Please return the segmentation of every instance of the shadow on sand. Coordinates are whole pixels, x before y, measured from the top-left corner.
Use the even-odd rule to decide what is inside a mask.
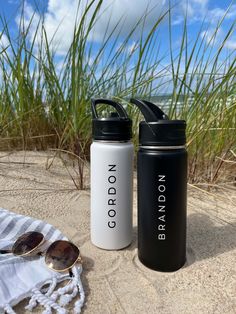
[[[236,222],[232,223],[223,222],[219,224],[215,221],[207,214],[190,214],[187,219],[187,262],[185,266],[186,267],[192,264],[196,261],[198,261],[211,258],[221,254],[232,250],[236,248]],[[133,229],[133,240],[131,245],[126,249],[130,250],[134,250],[137,246],[137,228],[136,225]]]
[[[207,214],[200,214],[196,213],[188,216],[187,244],[187,255],[190,255],[190,260],[192,259],[194,254],[194,260],[201,260],[211,258],[221,254],[232,250],[236,248],[236,222],[232,223],[223,222],[219,224],[208,216]]]

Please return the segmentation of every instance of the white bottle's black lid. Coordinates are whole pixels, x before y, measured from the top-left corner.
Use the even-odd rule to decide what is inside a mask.
[[[141,121],[139,128],[139,144],[143,146],[182,146],[186,144],[186,124],[185,120],[169,120],[168,116],[157,106],[154,104],[145,100],[131,99],[130,102],[134,104],[139,108],[143,115],[146,121]]]
[[[93,116],[92,123],[92,136],[94,140],[117,141],[129,141],[132,137],[132,120],[128,116],[125,110],[122,105],[117,102],[113,101],[109,99],[104,99],[91,99],[92,118]],[[99,118],[96,108],[97,104],[104,104],[112,106],[116,111],[111,113],[109,117],[103,118],[104,117]]]

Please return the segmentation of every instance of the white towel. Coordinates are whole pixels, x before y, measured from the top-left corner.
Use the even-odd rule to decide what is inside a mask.
[[[68,313],[65,307],[68,304],[77,296],[79,297],[74,306],[74,313],[80,313],[84,302],[85,296],[80,277],[82,270],[82,264],[77,264],[72,268],[73,278],[67,285],[61,288],[57,288],[57,283],[70,279],[69,273],[59,273],[49,269],[46,265],[44,256],[30,257],[19,257],[9,253],[7,254],[0,254],[0,313],[14,314],[15,313],[12,307],[24,299],[30,297],[29,303],[25,309],[31,310],[39,304],[44,306],[43,314],[51,314],[53,309],[60,314]],[[7,210],[0,208],[0,249],[10,249],[18,237],[26,232],[33,231],[41,232],[47,241],[51,242],[62,239],[67,240],[60,231],[49,224],[42,221],[16,214]],[[45,289],[41,288],[47,284],[50,285]]]

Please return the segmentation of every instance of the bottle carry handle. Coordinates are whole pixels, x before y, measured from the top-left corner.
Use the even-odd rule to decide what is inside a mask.
[[[123,118],[127,118],[128,120],[128,116],[126,112],[120,103],[113,101],[109,99],[101,98],[97,99],[91,99],[91,106],[93,119],[98,119],[98,114],[96,109],[97,105],[102,104],[110,105],[111,106],[116,109],[117,113],[118,113],[119,117]]]
[[[148,122],[155,122],[159,120],[169,120],[168,116],[156,105],[150,102],[145,100],[141,100],[133,98],[132,99],[131,97],[130,102],[134,104],[139,108],[143,115],[147,123]]]

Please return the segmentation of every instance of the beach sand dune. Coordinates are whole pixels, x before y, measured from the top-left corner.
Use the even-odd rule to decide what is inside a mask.
[[[54,158],[54,152],[27,152],[7,153],[1,152],[0,157],[0,206],[21,214],[28,215],[45,220],[57,227],[80,248],[84,261],[84,270],[82,278],[86,293],[86,303],[83,312],[104,314],[109,313],[125,313],[194,314],[217,313],[231,314],[236,313],[236,193],[227,191],[214,195],[190,187],[188,195],[188,223],[187,264],[180,270],[173,273],[163,273],[152,271],[141,264],[137,257],[137,228],[136,191],[134,191],[134,221],[133,242],[129,248],[118,251],[106,251],[98,249],[90,243],[89,232],[89,219],[90,197],[89,190],[81,191],[77,190],[71,176],[76,180],[76,173],[68,160],[63,162],[59,157]],[[28,313],[24,308],[26,301],[15,307],[16,313]],[[33,311],[40,314],[43,310],[38,308]],[[68,313],[73,313],[71,308]]]

